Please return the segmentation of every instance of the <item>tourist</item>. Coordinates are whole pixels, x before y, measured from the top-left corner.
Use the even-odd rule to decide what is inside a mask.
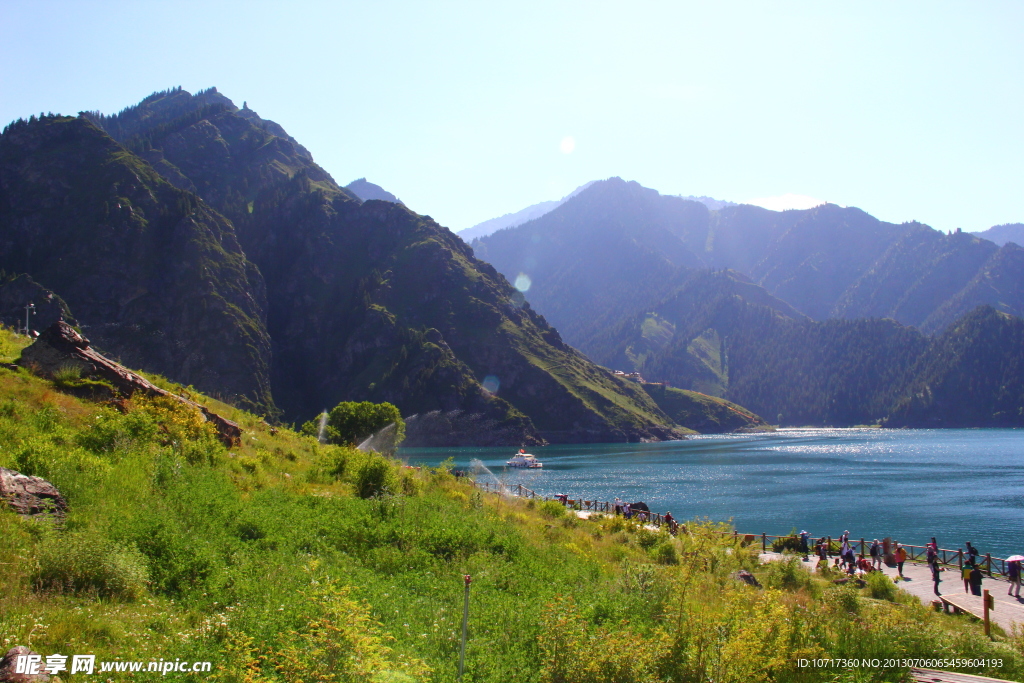
[[[969,577],[969,582],[972,594],[978,596],[982,596],[982,585],[983,575],[981,570],[977,565],[973,565]]]
[[[907,557],[907,552],[900,543],[896,542],[894,555],[897,565],[899,578],[904,579],[903,571],[903,567]]]
[[[940,575],[941,569],[937,560],[930,563],[932,574],[933,586],[934,594],[940,597],[939,586],[941,579]]]
[[[860,572],[864,574],[868,574],[875,570],[872,562],[867,559],[862,557],[857,562],[857,567]]]
[[[965,593],[969,593],[970,591],[969,583],[970,575],[973,566],[970,562],[966,562],[963,566],[961,572],[964,585],[964,589]]]
[[[799,535],[800,539],[801,550],[803,554],[803,561],[809,561],[809,540],[810,534],[805,530],[801,530]]]
[[[938,561],[938,553],[937,544],[934,537],[926,546],[926,562],[930,565]]]
[[[627,503],[623,503],[622,507],[623,509],[623,514],[627,520],[632,518],[632,513],[631,504]]]
[[[817,553],[819,560],[818,567],[821,567],[823,562],[827,567],[828,553],[827,544],[826,540],[823,536],[818,542],[817,547]]]
[[[1008,594],[1018,598],[1020,597],[1021,579],[1021,560],[1012,560],[1008,562],[1007,569],[1007,574],[1010,584]]]
[[[979,554],[977,550],[970,542],[966,542],[967,552],[967,562],[973,565],[976,564],[978,555]]]
[[[676,535],[677,531],[677,525],[670,511],[667,511],[664,516],[663,519],[669,530],[672,535]]]
[[[614,514],[617,515],[622,514],[622,502],[620,498],[616,497],[614,501]]]
[[[881,570],[882,560],[882,547],[878,540],[874,539],[869,549],[869,554],[871,558],[872,567],[875,569]]]

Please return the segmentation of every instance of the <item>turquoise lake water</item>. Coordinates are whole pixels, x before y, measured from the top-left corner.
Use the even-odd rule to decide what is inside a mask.
[[[544,464],[543,470],[516,470],[503,466],[516,450],[508,448],[401,449],[400,455],[412,464],[436,465],[451,455],[459,468],[478,458],[506,484],[522,484],[542,494],[566,493],[571,498],[611,501],[617,496],[627,501],[646,501],[654,512],[670,512],[680,520],[698,517],[729,520],[743,533],[783,534],[806,528],[813,536],[836,536],[848,529],[853,539],[890,537],[905,543],[923,545],[934,535],[942,548],[957,549],[970,540],[981,552],[1001,557],[1024,552],[1024,430],[786,429],[764,435],[706,435],[682,441],[648,444],[561,445],[530,449]]]

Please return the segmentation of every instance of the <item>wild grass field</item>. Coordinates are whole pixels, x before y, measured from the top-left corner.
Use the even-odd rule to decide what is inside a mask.
[[[226,449],[198,414],[167,400],[130,399],[120,407],[76,398],[24,370],[0,369],[0,465],[50,480],[66,495],[71,510],[62,524],[0,512],[0,646],[28,645],[41,654],[95,654],[99,660],[176,659],[213,662],[212,674],[171,674],[156,678],[242,682],[455,681],[459,649],[464,574],[472,575],[469,637],[464,682],[833,681],[906,681],[907,668],[800,669],[799,658],[961,657],[1003,660],[1002,666],[968,671],[1024,681],[1024,640],[1007,635],[989,641],[976,623],[935,613],[876,581],[860,591],[809,575],[794,562],[758,567],[754,548],[743,547],[724,526],[693,520],[677,538],[619,519],[579,520],[554,502],[507,499],[481,493],[443,468],[413,470],[380,456],[317,442],[163,380],[162,384],[217,409],[244,426],[243,444]],[[0,329],[0,362],[16,358],[25,340]],[[732,577],[740,568],[754,572],[765,587],[753,588]]]

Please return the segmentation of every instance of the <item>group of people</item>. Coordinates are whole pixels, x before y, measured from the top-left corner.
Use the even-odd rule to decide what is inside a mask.
[[[894,542],[888,556],[884,544],[874,539],[868,548],[867,557],[858,556],[849,538],[849,530],[838,537],[839,551],[832,567],[850,574],[865,574],[882,570],[883,561],[896,566],[899,580],[906,580],[902,569],[909,556],[907,550],[898,542]],[[965,591],[978,596],[982,595],[983,573],[978,551],[971,542],[967,542],[961,573]],[[926,561],[931,571],[935,594],[940,596],[939,587],[943,570],[937,540],[933,537],[925,547]],[[1007,562],[1006,571],[1010,583],[1008,594],[1019,598],[1023,575],[1022,560],[1011,559]],[[828,566],[832,549],[827,538],[822,536],[815,545],[819,567]],[[805,561],[809,560],[811,535],[804,529],[799,535],[801,549]]]

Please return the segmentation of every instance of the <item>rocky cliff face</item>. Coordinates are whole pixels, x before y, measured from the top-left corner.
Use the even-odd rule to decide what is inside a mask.
[[[63,297],[99,348],[128,365],[162,373],[211,393],[269,410],[273,404],[269,383],[270,341],[265,328],[265,291],[261,275],[242,252],[232,225],[198,198],[167,183],[146,164],[84,118],[54,117],[11,124],[0,137],[0,268],[10,272],[27,272],[39,284]]]

